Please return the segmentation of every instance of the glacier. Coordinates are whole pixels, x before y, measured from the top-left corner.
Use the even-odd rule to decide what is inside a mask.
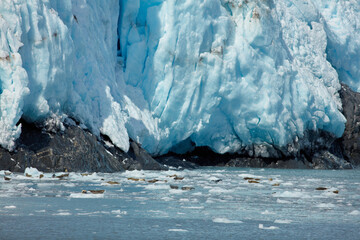
[[[62,129],[67,119],[72,118],[98,136],[102,134],[108,136],[116,146],[125,151],[129,150],[129,139],[136,141],[152,155],[161,155],[170,151],[181,153],[192,150],[196,146],[206,146],[219,153],[245,152],[251,156],[274,157],[273,148],[285,148],[292,154],[297,154],[296,144],[306,137],[306,132],[324,130],[339,138],[343,134],[345,121],[339,96],[340,82],[344,82],[356,91],[360,91],[360,4],[355,0],[276,0],[272,1],[252,0],[203,0],[199,1],[151,0],[3,0],[0,4],[0,109],[0,146],[10,150],[15,150],[15,142],[21,132],[20,119],[43,124],[49,128]]]

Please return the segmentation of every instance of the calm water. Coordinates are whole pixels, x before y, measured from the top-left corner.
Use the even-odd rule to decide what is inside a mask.
[[[0,171],[0,239],[360,239],[360,170],[338,171],[254,169],[208,168],[188,171],[138,171],[110,174],[96,173],[84,176],[79,173],[71,173],[61,179],[55,177],[51,174],[46,174],[40,179],[38,173],[33,173],[31,178],[21,174],[10,174],[11,181],[4,181],[4,171]],[[82,193],[82,190],[105,190],[103,194]],[[182,191],[181,187],[190,187],[195,189]],[[149,184],[148,180],[160,180]],[[120,184],[109,184],[109,180]],[[315,190],[320,187],[325,190]]]

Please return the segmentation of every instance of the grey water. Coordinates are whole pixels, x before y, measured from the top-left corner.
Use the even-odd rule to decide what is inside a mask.
[[[101,173],[70,173],[62,177],[59,175],[67,173],[48,174],[27,176],[20,174],[5,175],[11,180],[4,180],[5,172],[0,170],[0,239],[360,239],[360,170],[337,171],[311,170],[244,169],[236,168],[202,168],[196,170],[172,171],[133,171],[109,174]],[[104,190],[103,193],[93,194],[88,190]]]

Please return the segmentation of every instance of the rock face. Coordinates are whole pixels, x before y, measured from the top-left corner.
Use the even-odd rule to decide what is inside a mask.
[[[26,167],[34,167],[39,170],[47,172],[58,171],[90,171],[113,172],[117,171],[141,169],[158,170],[168,169],[157,162],[134,142],[132,143],[129,153],[125,153],[116,147],[111,146],[106,146],[104,142],[100,141],[92,134],[75,125],[67,126],[64,131],[60,131],[55,133],[49,132],[45,132],[33,125],[22,122],[22,133],[17,143],[17,148],[15,152],[9,152],[4,149],[0,149],[0,169],[4,169],[14,171],[24,171]]]
[[[353,165],[358,166],[360,165],[360,93],[355,92],[350,89],[348,85],[342,84],[342,87],[340,91],[340,96],[342,101],[343,109],[343,113],[347,120],[346,125],[345,131],[341,139],[340,138],[340,143],[343,149],[344,158],[350,161]]]
[[[302,156],[298,158],[276,159],[257,157],[249,157],[236,154],[228,154],[222,155],[215,153],[208,149],[204,151],[203,149],[196,149],[195,151],[187,155],[168,154],[157,159],[159,161],[173,167],[193,168],[199,166],[217,166],[234,167],[245,168],[249,167],[256,168],[270,168],[293,169],[351,169],[353,168],[352,164],[348,162],[341,157],[339,157],[327,150],[320,151],[315,153],[309,157]],[[182,159],[186,158],[190,162],[183,162],[188,165],[179,165]],[[192,166],[188,164],[194,164]]]

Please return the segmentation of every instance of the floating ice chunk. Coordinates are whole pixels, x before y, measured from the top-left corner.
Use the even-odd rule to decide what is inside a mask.
[[[204,206],[183,206],[180,208],[189,209],[204,209]]]
[[[279,227],[273,226],[268,227],[264,227],[264,225],[263,224],[259,224],[259,229],[270,230],[274,230],[279,229]]]
[[[271,212],[267,210],[264,211],[260,213],[264,215],[273,215],[276,213],[272,212]]]
[[[230,189],[226,189],[218,187],[215,187],[211,189],[210,188],[209,193],[215,194],[219,194],[230,193],[234,191]]]
[[[284,204],[291,204],[292,202],[278,198],[276,201],[277,203]]]
[[[355,210],[351,212],[350,211],[349,215],[360,215],[360,211],[359,210]]]
[[[188,232],[188,230],[184,229],[168,229],[169,232]]]
[[[68,216],[73,215],[69,212],[61,212],[52,214],[54,216]]]
[[[232,220],[225,218],[214,218],[212,221],[216,223],[220,223],[233,224],[239,224],[244,222],[237,220]]]
[[[104,198],[104,194],[95,194],[87,193],[89,194],[77,193],[71,193],[69,196],[69,198]]]
[[[16,206],[14,205],[7,205],[9,206],[4,206],[4,209],[16,209]]]
[[[287,183],[282,183],[283,186],[293,186],[294,184],[290,182],[285,182]]]
[[[318,182],[323,181],[321,179],[317,179],[309,178],[310,179],[306,179],[306,181],[313,182]]]
[[[25,169],[24,174],[25,176],[30,177],[28,176],[32,177],[36,177],[37,178],[41,176],[39,175],[43,175],[43,172],[38,171],[37,169],[32,167],[29,167]]]
[[[173,201],[174,199],[170,197],[162,197],[161,200],[168,202],[169,201]]]
[[[151,185],[145,185],[144,187],[145,189],[154,190],[168,190],[169,188],[169,186],[165,184],[153,184]]]
[[[281,224],[288,224],[292,223],[292,220],[288,220],[284,219],[286,220],[282,220],[278,219],[280,220],[275,220],[274,223]]]
[[[111,212],[112,214],[123,215],[127,215],[127,211],[121,211],[120,209],[118,210],[112,210]]]
[[[309,198],[311,197],[307,194],[303,192],[298,192],[284,191],[286,192],[278,193],[273,194],[273,197],[288,198]]]
[[[334,208],[337,206],[331,203],[321,203],[317,205],[316,206],[316,207],[323,208]]]
[[[171,194],[182,194],[186,191],[184,191],[180,189],[170,189],[169,192]]]

